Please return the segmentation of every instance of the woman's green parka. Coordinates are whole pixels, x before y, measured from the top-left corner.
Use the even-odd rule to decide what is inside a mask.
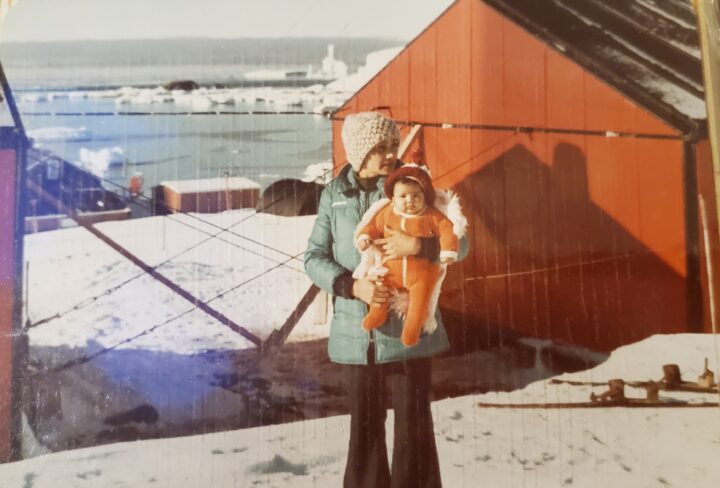
[[[306,272],[314,283],[332,295],[334,282],[339,276],[355,269],[361,259],[354,243],[354,232],[362,216],[372,204],[385,196],[383,191],[384,177],[379,178],[376,188],[365,191],[358,186],[356,176],[350,165],[346,165],[337,177],[328,184],[321,194],[317,218],[308,243],[304,258]],[[328,347],[329,358],[334,362],[348,364],[367,364],[367,351],[371,341],[375,342],[375,362],[380,363],[432,356],[449,348],[447,335],[438,310],[434,311],[439,327],[431,334],[423,334],[415,347],[405,347],[400,340],[403,322],[396,314],[390,313],[386,324],[370,332],[364,330],[361,325],[368,308],[362,301],[334,296],[334,310]],[[467,239],[461,239],[460,259],[467,254]]]

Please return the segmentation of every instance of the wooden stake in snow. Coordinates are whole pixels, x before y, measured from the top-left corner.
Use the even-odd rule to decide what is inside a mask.
[[[703,196],[700,195],[699,200],[702,224],[703,228],[703,235],[708,279],[710,318],[713,336],[713,342],[715,350],[716,362],[715,370],[720,371],[720,355],[718,351],[717,322],[716,324],[715,300],[714,273],[710,250],[710,241],[708,227],[708,220],[706,206]],[[720,387],[718,390],[718,396],[720,401]],[[716,186],[718,174],[716,172]],[[716,171],[719,167],[715,165]],[[707,371],[707,363],[705,368]]]

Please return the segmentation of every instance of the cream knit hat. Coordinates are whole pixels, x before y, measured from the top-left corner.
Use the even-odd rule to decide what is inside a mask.
[[[347,160],[356,172],[360,170],[367,155],[372,149],[384,140],[393,139],[399,140],[399,130],[393,121],[376,112],[362,112],[346,116],[341,133]]]

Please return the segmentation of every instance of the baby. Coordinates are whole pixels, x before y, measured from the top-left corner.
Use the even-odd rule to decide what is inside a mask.
[[[411,256],[383,261],[387,271],[379,274],[385,284],[392,288],[408,290],[409,298],[408,309],[400,341],[406,346],[416,345],[424,325],[433,312],[445,266],[457,260],[459,238],[453,231],[453,223],[441,212],[434,207],[435,193],[429,173],[418,165],[405,165],[396,170],[387,177],[385,184],[385,194],[392,197],[391,203],[386,200],[379,202],[368,211],[359,225],[355,235],[356,247],[365,253],[373,252],[372,241],[384,237],[384,229],[400,230],[414,237],[438,237],[440,245],[440,264],[433,263],[426,259]],[[387,320],[388,304],[373,304],[363,321],[363,328],[369,330],[379,327]]]

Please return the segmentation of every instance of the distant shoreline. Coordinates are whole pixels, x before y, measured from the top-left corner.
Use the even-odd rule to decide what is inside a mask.
[[[202,81],[197,83],[200,88],[301,88],[319,84],[325,85],[330,82],[326,79],[279,79],[257,80],[238,79],[213,82]],[[121,84],[116,84],[100,85],[94,84],[71,86],[61,86],[55,87],[39,86],[33,87],[25,86],[13,88],[14,93],[58,92],[91,91],[119,90],[124,87],[129,87],[139,89],[152,89],[174,80],[167,80],[159,83]]]
[[[234,39],[192,38],[175,39],[102,41],[26,42],[0,44],[0,59],[11,84],[17,92],[42,91],[65,91],[80,90],[91,91],[125,87],[151,88],[175,80],[193,80],[203,87],[295,87],[300,88],[319,83],[327,83],[327,78],[314,80],[312,72],[320,72],[330,44],[334,45],[334,58],[346,64],[349,74],[367,64],[366,55],[406,43],[392,40],[368,38],[238,38]],[[275,79],[245,79],[244,74],[264,70],[305,71],[311,78]]]
[[[262,42],[285,41],[293,42],[302,41],[317,41],[338,43],[373,42],[387,42],[395,44],[400,43],[407,43],[410,39],[387,37],[372,37],[364,36],[360,37],[306,36],[288,37],[185,37],[133,39],[90,39],[64,40],[50,41],[46,40],[36,41],[32,40],[26,41],[2,41],[3,46],[21,45],[58,44],[77,44],[100,43],[139,43],[144,44],[148,42],[225,42]]]

